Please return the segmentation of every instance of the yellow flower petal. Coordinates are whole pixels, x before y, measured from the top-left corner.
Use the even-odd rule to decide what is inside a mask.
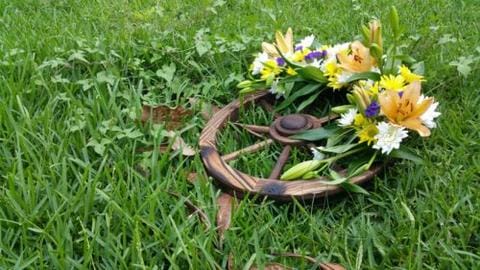
[[[294,43],[293,36],[293,32],[291,28],[289,27],[285,35],[285,42],[287,46],[288,52],[293,52],[294,50],[293,45],[294,47],[293,41]]]
[[[297,73],[293,68],[289,67],[288,67],[286,71],[288,75],[289,75],[293,76],[297,74]]]
[[[423,81],[423,76],[416,74],[412,73],[409,68],[404,65],[403,65],[399,68],[400,74],[401,76],[405,78],[405,80],[409,83],[411,83],[415,81]]]
[[[385,75],[381,77],[380,84],[381,87],[386,89],[388,90],[401,91],[403,90],[405,85],[405,81],[403,77],[400,75],[396,76],[392,75]]]
[[[341,52],[337,54],[337,58],[341,64],[340,66],[344,69],[351,72],[357,73],[370,71],[375,64],[375,60],[370,54],[370,50],[366,47],[359,41],[354,41],[350,46],[351,50],[351,54],[348,54],[348,52]]]
[[[379,101],[381,108],[382,113],[391,121],[396,121],[396,117],[397,113],[399,98],[398,93],[394,91],[388,91],[388,90],[383,93],[379,95]]]
[[[289,51],[283,35],[281,32],[277,31],[275,35],[276,39],[276,44],[282,53],[284,53]]]
[[[394,124],[406,127],[406,128],[417,131],[420,135],[425,137],[430,135],[430,131],[427,127],[423,125],[420,117],[431,105],[434,99],[428,98],[419,103],[418,102],[420,95],[421,86],[420,81],[415,81],[407,86],[403,92],[402,97],[399,97],[399,93],[392,90],[387,90],[379,96],[379,101],[383,114]]]
[[[269,43],[263,42],[262,45],[263,52],[267,53],[271,58],[279,57],[279,55],[274,45]]]
[[[401,122],[401,125],[409,129],[414,130],[418,132],[420,136],[425,137],[429,136],[431,134],[429,129],[423,125],[422,126],[422,122],[417,118],[411,118]]]

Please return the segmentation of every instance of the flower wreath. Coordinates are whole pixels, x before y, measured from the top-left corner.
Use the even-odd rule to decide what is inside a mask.
[[[325,127],[307,131],[295,137],[313,141],[327,140],[323,145],[312,148],[313,159],[296,164],[281,176],[283,180],[306,179],[316,178],[321,174],[330,176],[333,184],[340,184],[368,169],[373,162],[390,157],[409,159],[418,162],[422,161],[401,143],[410,135],[417,133],[422,137],[429,137],[431,129],[436,127],[435,119],[441,114],[437,111],[438,103],[433,98],[422,95],[421,90],[422,84],[425,80],[423,75],[423,62],[418,62],[410,56],[403,54],[398,44],[401,37],[398,14],[393,6],[388,16],[393,34],[393,45],[384,52],[382,36],[382,26],[378,20],[373,20],[366,26],[362,26],[361,39],[351,42],[337,44],[332,46],[323,45],[316,41],[314,35],[307,36],[295,45],[291,28],[284,34],[276,31],[274,44],[262,43],[263,51],[257,54],[250,68],[251,79],[239,83],[240,93],[244,94],[263,89],[267,89],[283,100],[276,109],[283,109],[296,100],[303,100],[297,109],[301,110],[314,102],[321,92],[329,89],[346,91],[345,99],[349,103],[331,108],[334,113],[339,114],[339,119]],[[340,159],[348,159],[350,165],[347,176],[341,176],[329,168]]]

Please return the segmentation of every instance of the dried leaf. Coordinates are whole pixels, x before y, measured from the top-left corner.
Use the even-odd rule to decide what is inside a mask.
[[[293,268],[277,263],[271,263],[266,265],[261,269],[268,270],[282,270],[291,269]],[[260,269],[254,266],[253,266],[249,269],[251,270],[255,270]]]
[[[178,137],[174,137],[174,141],[170,149],[176,151],[181,150],[183,156],[193,156],[196,154],[196,150],[189,145],[185,143],[183,139],[182,138],[177,136]],[[140,153],[144,152],[153,151],[153,147],[149,146],[147,147],[139,147],[135,150]],[[168,144],[163,144],[159,146],[159,152],[164,153],[168,152],[170,150],[168,146]],[[171,137],[169,136],[167,135],[167,137]]]
[[[233,197],[226,193],[222,193],[217,199],[217,203],[219,207],[216,218],[216,220],[218,231],[219,236],[221,240],[223,240],[225,231],[229,228],[231,223],[232,207]]]
[[[283,253],[281,254],[272,254],[273,256],[284,257],[289,257],[305,259],[313,264],[320,266],[320,269],[325,270],[344,270],[346,269],[342,266],[338,264],[330,263],[323,263],[317,262],[317,260],[309,256],[297,254],[295,253]]]
[[[320,266],[321,269],[324,270],[344,270],[346,269],[342,266],[338,264],[328,263],[321,263]]]
[[[190,210],[192,215],[197,214],[200,218],[200,220],[204,223],[208,230],[209,229],[211,228],[211,223],[208,217],[204,211],[200,208],[194,204],[187,198],[185,198],[175,192],[167,191],[167,193],[179,199],[183,199],[185,200],[184,203],[186,207]]]
[[[198,180],[198,176],[196,172],[190,172],[189,174],[188,172],[187,178],[188,182],[192,183],[193,184]]]
[[[193,156],[196,154],[196,150],[194,149],[189,145],[185,143],[183,139],[174,132],[172,131],[167,131],[165,134],[166,137],[173,138],[174,140],[172,144],[171,149],[175,151],[180,150],[181,150],[183,155],[186,156]],[[168,145],[161,145],[160,148],[160,152],[164,153],[168,151]]]
[[[172,145],[172,150],[181,150],[183,155],[186,156],[194,156],[196,153],[195,149],[194,149],[190,146],[184,142],[184,140],[180,137],[178,136],[174,138],[174,141]]]
[[[201,100],[195,97],[191,97],[189,98],[188,99],[189,103],[192,107],[201,106],[201,103],[203,102],[199,101]]]
[[[235,266],[234,263],[234,257],[232,253],[230,253],[228,257],[227,264],[227,270],[232,270],[236,269],[233,267]]]
[[[154,123],[163,123],[168,130],[179,129],[183,124],[183,120],[187,117],[192,115],[191,110],[186,109],[180,106],[173,108],[166,106],[161,105],[154,107],[147,105],[143,105],[143,110],[141,118],[142,122],[152,121]]]

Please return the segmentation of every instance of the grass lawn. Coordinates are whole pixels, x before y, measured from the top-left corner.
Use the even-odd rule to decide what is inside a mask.
[[[477,0],[381,1],[256,1],[252,0],[222,1],[193,0],[189,1],[65,0],[1,0],[0,5],[0,262],[0,269],[163,269],[226,269],[229,254],[233,254],[235,270],[277,262],[302,269],[313,268],[312,264],[299,259],[271,257],[272,253],[293,252],[313,257],[322,262],[335,262],[351,269],[480,269],[480,263],[480,40],[480,6]],[[137,152],[138,147],[156,147],[165,140],[162,126],[139,123],[143,103],[190,107],[189,98],[222,107],[237,96],[236,84],[243,79],[253,54],[260,50],[261,41],[272,39],[275,30],[292,27],[298,37],[314,32],[325,44],[352,40],[359,32],[359,26],[374,16],[386,20],[389,7],[394,2],[404,25],[404,47],[415,59],[424,59],[427,79],[423,91],[439,100],[441,115],[438,126],[428,140],[414,139],[425,162],[422,166],[402,161],[388,168],[367,187],[371,195],[347,194],[339,198],[322,200],[320,204],[257,202],[249,199],[238,201],[221,249],[215,225],[208,229],[196,215],[192,216],[183,203],[187,198],[203,210],[214,224],[220,191],[206,175],[199,156],[185,157],[176,152]],[[244,157],[235,164],[256,175],[267,173],[280,149],[274,145],[265,154]],[[195,146],[204,123],[197,105],[192,107],[196,113],[182,124],[181,135],[186,143]],[[245,136],[240,141],[227,132],[222,138],[222,149],[233,150],[252,138]],[[199,174],[193,184],[186,179],[193,170]],[[173,190],[180,198],[166,193]]]

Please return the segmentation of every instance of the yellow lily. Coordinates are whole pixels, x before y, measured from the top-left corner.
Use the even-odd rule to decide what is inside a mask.
[[[348,54],[348,52],[341,52],[336,55],[340,63],[340,67],[346,70],[354,73],[358,73],[370,71],[372,67],[376,65],[376,61],[370,54],[370,50],[366,47],[359,41],[356,41],[351,44],[351,54]]]
[[[293,29],[289,28],[288,29],[285,35],[284,35],[279,31],[277,31],[275,35],[276,41],[274,44],[263,42],[262,44],[262,48],[264,52],[265,52],[272,58],[280,57],[280,56],[275,46],[277,46],[280,51],[281,51],[283,55],[288,56],[294,53],[293,34],[292,30]]]
[[[405,87],[405,88],[401,95],[397,91],[387,90],[379,95],[379,101],[382,113],[393,123],[418,132],[420,136],[425,137],[430,135],[430,131],[427,127],[423,125],[420,116],[429,108],[433,101],[432,98],[425,98],[422,102],[418,102],[420,96],[421,86],[420,81],[415,81]]]

